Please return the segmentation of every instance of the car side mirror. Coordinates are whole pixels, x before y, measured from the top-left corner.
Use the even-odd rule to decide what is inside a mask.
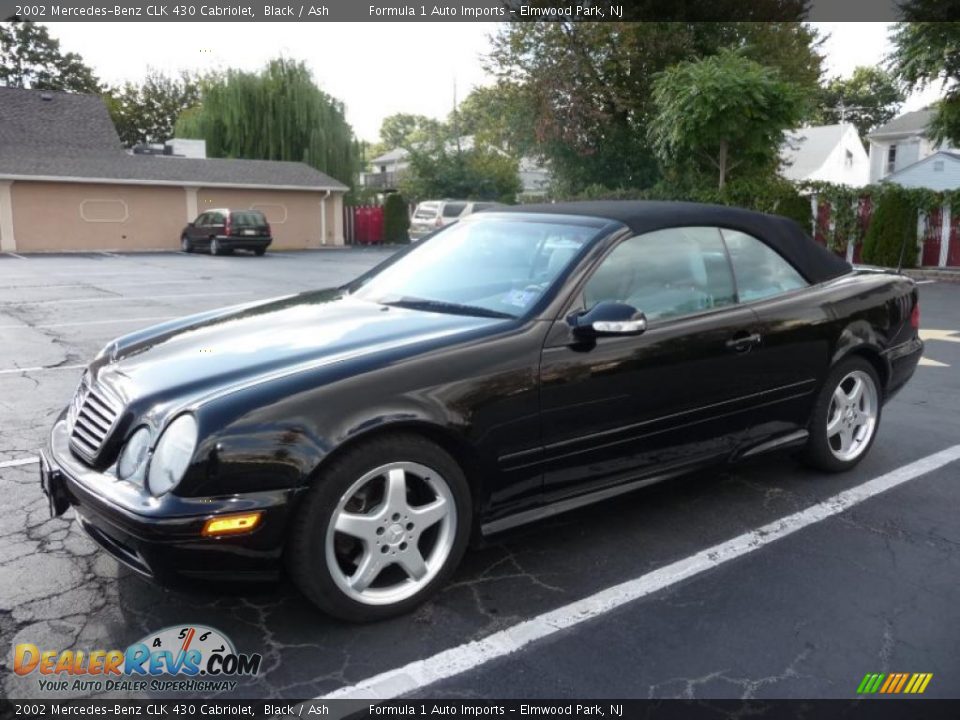
[[[602,301],[586,312],[572,318],[574,335],[581,339],[588,339],[600,336],[625,335],[638,335],[646,331],[647,321],[645,315],[634,307],[628,304],[614,301]]]
[[[195,225],[196,224],[192,221],[191,221],[187,223],[188,228],[189,227],[194,227]]]

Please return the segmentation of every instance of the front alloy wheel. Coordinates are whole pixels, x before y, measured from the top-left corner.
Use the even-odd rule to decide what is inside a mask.
[[[411,597],[427,586],[449,557],[456,534],[455,502],[449,486],[437,471],[417,463],[395,462],[372,470],[356,481],[341,498],[328,526],[325,547],[327,565],[337,586],[350,598],[363,604],[380,605],[395,603]]]
[[[472,515],[472,495],[461,467],[445,450],[420,436],[405,433],[379,437],[348,449],[322,469],[297,509],[285,555],[290,576],[306,596],[328,614],[351,621],[370,621],[405,613],[432,595],[455,570],[469,538]]]
[[[191,253],[193,250],[192,246],[189,240],[186,235],[181,237],[181,250],[185,253]]]

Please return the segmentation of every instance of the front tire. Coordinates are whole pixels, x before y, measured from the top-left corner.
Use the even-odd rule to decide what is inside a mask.
[[[303,499],[294,520],[286,553],[287,568],[294,582],[315,605],[328,614],[352,622],[369,622],[402,614],[422,603],[447,581],[463,556],[471,531],[472,507],[470,490],[461,467],[446,451],[420,436],[403,434],[377,438],[348,450],[318,477]]]
[[[186,235],[181,236],[181,248],[182,252],[187,253],[193,253],[193,247]]]
[[[882,392],[877,372],[869,361],[860,357],[851,357],[840,362],[831,371],[819,394],[810,423],[810,437],[804,453],[804,461],[817,469],[829,472],[843,472],[856,466],[868,453],[879,428],[882,410]]]

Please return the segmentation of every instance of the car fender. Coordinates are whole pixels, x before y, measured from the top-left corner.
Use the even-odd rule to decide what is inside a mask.
[[[851,321],[843,327],[837,340],[830,362],[830,368],[853,354],[859,354],[865,356],[873,363],[881,377],[881,383],[885,383],[890,374],[890,365],[884,349],[884,342],[870,322],[864,319]]]

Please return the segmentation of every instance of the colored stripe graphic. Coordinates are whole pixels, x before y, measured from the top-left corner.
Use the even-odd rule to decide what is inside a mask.
[[[877,673],[867,673],[863,678],[857,689],[857,694],[901,694],[923,694],[933,677],[933,673],[893,673],[889,674]]]

